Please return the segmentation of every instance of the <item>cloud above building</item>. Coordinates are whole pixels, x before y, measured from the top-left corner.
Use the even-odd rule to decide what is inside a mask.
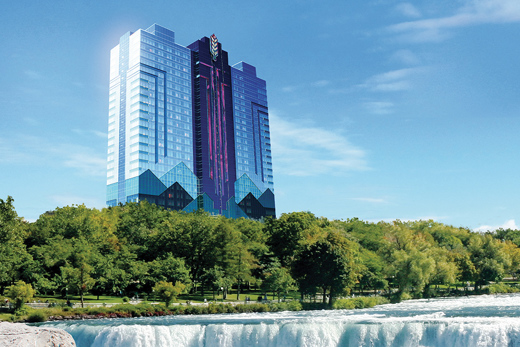
[[[294,176],[311,176],[328,174],[333,175],[340,175],[350,171],[361,171],[369,169],[366,158],[366,154],[364,150],[352,144],[346,137],[339,133],[316,126],[308,125],[291,120],[283,119],[271,111],[270,116],[270,124],[274,161],[274,169],[276,173]]]
[[[497,23],[508,23],[520,21],[520,2],[516,0],[476,0],[468,2],[453,14],[440,17],[403,22],[387,27],[387,31],[392,34],[396,35],[401,39],[412,42],[429,42],[442,41],[449,37],[450,33],[450,29],[477,25]]]

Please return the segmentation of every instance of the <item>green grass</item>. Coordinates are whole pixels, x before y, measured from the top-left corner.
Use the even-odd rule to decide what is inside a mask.
[[[12,316],[14,315],[11,314],[3,313],[1,314],[0,315],[0,321],[10,321]]]
[[[241,291],[238,301],[237,298],[237,291],[235,290],[230,291],[232,292],[228,292],[226,300],[222,300],[222,294],[218,295],[215,295],[215,301],[213,298],[213,293],[210,291],[205,291],[203,296],[199,293],[190,295],[186,294],[179,296],[178,302],[192,301],[190,302],[204,302],[205,297],[207,301],[228,302],[237,302],[235,301],[245,302],[247,296],[249,297],[251,302],[256,302],[259,296],[264,297],[264,293],[259,290]],[[297,292],[290,292],[286,297],[287,300],[297,300],[300,298],[300,294]],[[267,298],[271,301],[276,301],[278,300],[275,295],[274,299],[272,293],[268,293]],[[280,299],[284,299],[282,295]]]
[[[235,301],[245,302],[247,296],[249,297],[251,302],[256,302],[259,296],[264,297],[263,292],[259,290],[242,290],[238,300],[237,299],[237,290],[235,289],[228,292],[226,300],[222,300],[222,294],[220,291],[219,295],[215,295],[215,301],[213,298],[213,292],[205,289],[204,296],[201,295],[200,291],[195,294],[184,294],[179,296],[177,302],[184,303],[188,301],[195,303],[203,303],[205,298],[208,302],[212,301],[221,302],[237,302]],[[118,304],[123,302],[122,297],[118,296],[105,296],[103,295],[98,298],[96,295],[84,295],[84,303],[97,303]],[[66,303],[67,298],[61,296],[43,295],[39,295],[30,301],[48,302]],[[143,300],[146,296],[147,302],[159,302],[160,300],[157,296],[155,297],[151,294],[143,293],[139,293],[139,300]],[[301,295],[297,292],[290,292],[286,297],[287,300],[298,300]],[[76,304],[80,301],[80,296],[68,294],[68,299],[72,302]],[[278,301],[277,297],[273,297],[272,293],[268,293],[267,298],[271,301]],[[131,299],[133,295],[126,295]]]

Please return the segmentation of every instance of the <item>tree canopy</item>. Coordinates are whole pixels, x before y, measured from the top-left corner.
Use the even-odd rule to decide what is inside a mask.
[[[212,216],[202,211],[191,213],[168,211],[146,202],[132,203],[100,210],[87,208],[83,205],[61,207],[43,214],[32,224],[17,215],[12,197],[0,201],[0,292],[22,281],[39,293],[75,293],[82,297],[88,292],[98,295],[150,293],[155,289],[178,295],[177,290],[195,292],[207,290],[228,292],[233,287],[237,293],[252,286],[281,297],[291,290],[298,289],[302,295],[320,295],[332,305],[334,298],[347,295],[354,289],[368,291],[385,291],[391,288],[399,295],[431,296],[433,287],[441,285],[450,286],[462,282],[471,282],[478,287],[510,277],[516,277],[520,269],[520,231],[511,229],[480,233],[431,221],[402,221],[370,223],[358,219],[332,220],[317,217],[308,211],[283,214],[278,218],[259,221]]]

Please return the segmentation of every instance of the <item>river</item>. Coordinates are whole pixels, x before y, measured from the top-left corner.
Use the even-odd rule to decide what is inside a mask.
[[[520,346],[520,294],[506,294],[424,300],[412,300],[397,304],[381,305],[370,309],[356,310],[312,311],[246,314],[228,314],[92,320],[44,323],[44,325],[58,327],[70,332],[79,347],[90,346],[172,346],[189,347],[236,346],[299,346],[303,347],[330,346],[469,346]]]

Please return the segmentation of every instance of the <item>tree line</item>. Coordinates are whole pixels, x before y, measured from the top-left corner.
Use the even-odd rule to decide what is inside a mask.
[[[254,287],[280,296],[297,289],[302,297],[319,295],[332,306],[333,299],[350,294],[352,290],[382,292],[392,295],[398,300],[404,296],[429,297],[435,295],[436,286],[452,286],[470,282],[477,290],[490,282],[500,282],[506,277],[516,277],[520,267],[520,231],[510,229],[481,233],[432,221],[402,221],[370,223],[355,218],[344,220],[329,220],[306,211],[283,214],[279,218],[260,221],[212,216],[204,212],[188,213],[166,210],[146,202],[132,203],[100,210],[87,208],[83,205],[62,207],[42,214],[35,222],[29,223],[17,215],[11,197],[0,201],[0,292],[20,280],[30,284],[40,294],[78,294],[82,299],[87,292],[96,295],[132,295],[136,293],[150,293],[170,285],[167,290],[227,295],[232,287],[237,293]]]

